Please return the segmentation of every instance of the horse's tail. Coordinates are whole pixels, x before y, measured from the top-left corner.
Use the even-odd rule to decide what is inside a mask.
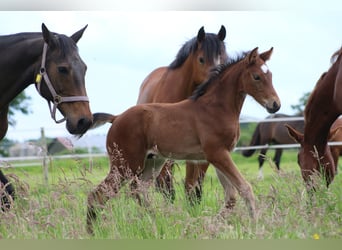
[[[94,129],[103,125],[106,123],[111,123],[115,120],[117,116],[111,114],[105,113],[94,113],[93,116],[93,122],[90,128],[88,129]]]
[[[105,113],[94,113],[93,116],[93,121],[92,125],[83,133],[76,136],[79,138],[80,138],[89,130],[97,128],[105,124],[106,123],[111,123],[115,120],[117,116],[111,114]]]
[[[249,146],[253,146],[261,144],[260,143],[260,123],[259,123],[256,128],[253,134],[252,139]],[[249,157],[253,155],[253,153],[257,150],[255,149],[245,149],[247,150],[242,150],[242,155],[246,157]]]

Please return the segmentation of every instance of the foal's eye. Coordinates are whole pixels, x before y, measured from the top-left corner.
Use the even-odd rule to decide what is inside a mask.
[[[254,80],[256,81],[260,81],[261,79],[259,75],[257,74],[252,74]]]
[[[63,74],[67,74],[68,72],[68,71],[67,67],[61,66],[58,67],[58,72]]]
[[[204,58],[202,57],[199,58],[199,63],[202,64],[206,63],[205,62]]]

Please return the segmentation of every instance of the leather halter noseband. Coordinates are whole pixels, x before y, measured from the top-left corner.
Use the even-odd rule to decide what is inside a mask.
[[[45,68],[46,57],[48,45],[47,43],[44,43],[40,72],[38,73],[36,77],[36,81],[37,89],[40,95],[42,96],[40,89],[42,77],[43,77],[48,88],[53,98],[53,101],[51,101],[47,100],[50,112],[52,118],[56,123],[60,123],[66,120],[65,116],[61,120],[56,120],[56,113],[57,107],[60,103],[67,102],[76,102],[80,101],[89,102],[89,98],[86,96],[61,96],[57,94],[47,74],[47,72]],[[53,102],[53,107],[51,107],[51,102]]]

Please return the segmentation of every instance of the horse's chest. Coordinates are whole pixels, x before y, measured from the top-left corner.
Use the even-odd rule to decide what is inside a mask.
[[[227,129],[222,136],[223,139],[224,137],[224,142],[229,151],[233,150],[237,143],[239,139],[240,135],[240,131],[239,126],[234,126],[232,127]]]

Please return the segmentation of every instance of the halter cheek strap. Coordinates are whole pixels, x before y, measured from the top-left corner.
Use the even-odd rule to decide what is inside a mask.
[[[52,118],[56,123],[60,123],[66,120],[65,116],[61,120],[56,120],[56,114],[57,108],[60,103],[67,102],[76,102],[80,101],[89,102],[89,98],[86,96],[61,96],[57,94],[47,74],[45,67],[48,44],[44,43],[40,72],[37,74],[35,82],[36,82],[37,89],[40,95],[42,96],[40,89],[42,78],[44,78],[44,80],[53,98],[53,101],[52,101],[47,100],[50,112]],[[54,104],[51,108],[51,102]]]

